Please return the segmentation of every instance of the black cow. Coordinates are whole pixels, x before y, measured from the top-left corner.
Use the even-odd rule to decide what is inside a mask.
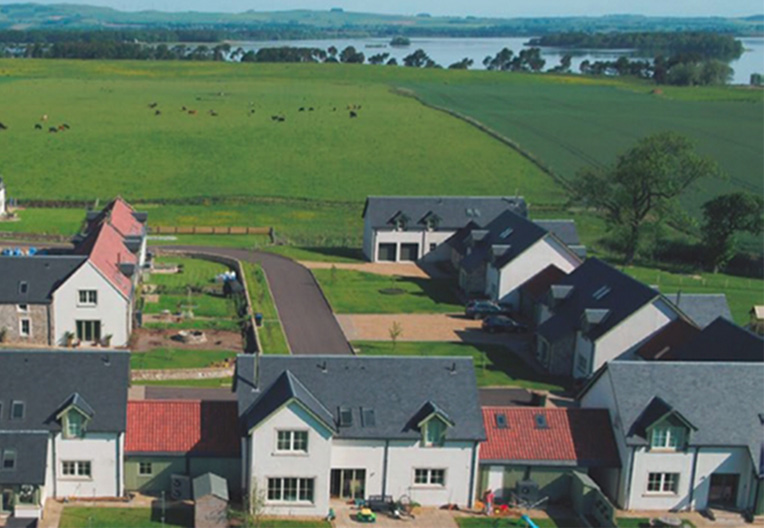
[[[355,118],[357,117],[357,113],[354,111],[350,111],[349,116],[351,118]]]
[[[7,130],[8,128],[4,123],[0,122],[0,130]]]
[[[57,133],[58,131],[59,130],[55,127],[49,127],[49,133]]]
[[[300,112],[304,112],[305,111],[305,107],[300,107],[298,111]]]
[[[34,127],[37,130],[42,130],[42,125],[38,123],[36,123]]]
[[[307,109],[311,112],[315,110],[314,109],[313,107],[309,107],[309,109]]]
[[[66,123],[62,124],[61,126],[64,128],[68,130],[69,128],[70,130],[70,126]]]
[[[153,115],[157,116],[161,115],[161,111],[157,109],[156,111],[155,109],[155,114]]]
[[[157,107],[159,103],[153,102],[148,105],[150,109],[151,107],[152,109]]]

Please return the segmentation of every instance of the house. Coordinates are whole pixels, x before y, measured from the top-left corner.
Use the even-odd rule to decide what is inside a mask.
[[[479,443],[485,439],[472,359],[427,357],[261,356],[239,355],[234,383],[242,429],[243,489],[265,495],[265,512],[273,514],[326,515],[331,497],[346,499],[388,496],[395,500],[405,497],[424,505],[437,506],[446,504],[471,505],[476,487]]]
[[[123,456],[130,354],[126,351],[90,350],[73,354],[67,351],[30,350],[6,350],[0,356],[0,513],[11,513],[18,517],[40,517],[46,498],[85,497],[117,497],[123,494]]]
[[[667,350],[653,359],[665,361],[728,362],[764,362],[764,339],[748,330],[738,326],[726,319],[720,317],[701,331],[695,333],[682,343]]]
[[[672,294],[665,294],[665,297],[700,328],[704,328],[720,317],[728,321],[734,321],[725,294],[691,294],[679,292]]]
[[[687,318],[675,306],[653,289],[596,258],[589,258],[578,268],[549,288],[545,299],[538,309],[539,314],[536,341],[536,356],[539,361],[550,373],[558,375],[571,375],[576,378],[586,378],[608,361],[635,349],[656,332],[678,318]]]
[[[144,212],[136,212],[122,197],[117,197],[99,211],[89,211],[86,216],[86,222],[85,235],[89,234],[105,222],[109,223],[123,239],[123,243],[131,252],[137,256],[138,266],[142,269],[146,262],[147,234],[146,224],[148,215]]]
[[[759,335],[764,335],[764,306],[754,306],[749,313],[750,317],[749,328],[755,333]]]
[[[108,346],[125,346],[132,332],[134,313],[135,291],[140,277],[141,259],[145,259],[145,230],[143,225],[120,199],[115,199],[96,217],[91,218],[83,235],[76,237],[74,250],[70,253],[13,257],[0,257],[0,276],[4,277],[0,285],[0,330],[6,343],[30,345],[61,346],[78,343]],[[142,230],[142,234],[136,235],[131,234]]]
[[[622,467],[605,471],[599,482],[607,494],[624,510],[701,510],[714,507],[759,513],[764,512],[764,468],[762,461],[764,410],[761,395],[764,365],[760,363],[637,361],[616,360],[605,365],[587,384],[579,396],[582,408],[608,408]]]
[[[488,489],[492,490],[499,502],[511,500],[511,493],[521,494],[520,486],[530,486],[539,498],[547,497],[550,502],[564,501],[570,496],[574,471],[588,475],[608,469],[618,469],[621,465],[607,410],[599,409],[517,407],[482,407],[486,440],[480,444],[480,497]]]
[[[125,487],[127,491],[138,491],[142,493],[157,493],[171,490],[171,475],[183,475],[193,479],[211,471],[227,480],[229,489],[239,490],[241,479],[240,436],[236,403],[227,401],[169,400],[141,400],[127,402],[127,428],[125,438]]]
[[[457,264],[460,288],[469,295],[486,295],[494,300],[515,306],[520,304],[520,287],[527,281],[552,264],[567,274],[581,263],[580,257],[554,234],[538,224],[508,210],[480,229],[463,229],[453,235],[447,242],[452,251],[451,262]],[[570,239],[576,239],[566,228],[566,235]]]
[[[369,196],[366,201],[363,212],[364,224],[363,253],[369,261],[378,262],[416,261],[423,258],[434,261],[448,260],[448,250],[441,247],[444,241],[471,221],[487,223],[506,210],[512,210],[522,216],[527,216],[527,205],[523,197],[468,197],[462,196],[442,197]]]
[[[525,282],[519,289],[519,312],[528,320],[534,323],[539,319],[539,315],[538,310],[552,284],[562,280],[567,274],[559,268],[553,264],[551,264]]]
[[[213,473],[206,473],[195,478],[192,483],[194,506],[194,528],[228,528],[228,483],[225,479]]]

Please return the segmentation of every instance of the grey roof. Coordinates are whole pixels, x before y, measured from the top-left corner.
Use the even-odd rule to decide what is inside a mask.
[[[480,266],[485,262],[491,262],[498,270],[523,253],[534,244],[546,236],[548,232],[533,222],[511,211],[507,210],[485,226],[489,234],[473,247],[471,252],[462,260],[461,267],[468,271],[472,271]]]
[[[229,499],[228,492],[228,487],[226,479],[216,474],[208,472],[193,479],[193,499],[197,500],[208,495],[212,495],[226,501]]]
[[[686,315],[701,328],[704,328],[719,317],[721,317],[729,321],[733,320],[725,294],[699,294],[673,293],[664,295],[673,303]]]
[[[523,197],[502,197],[432,196],[407,197],[401,196],[369,196],[364,206],[363,217],[368,218],[372,227],[378,229],[392,227],[391,220],[397,214],[402,214],[410,219],[406,229],[413,230],[426,228],[424,220],[428,214],[436,215],[439,219],[437,230],[456,230],[463,227],[470,221],[486,224],[506,210],[511,210],[523,216],[527,216],[527,205]]]
[[[658,292],[600,260],[595,258],[590,258],[568,275],[564,277],[551,289],[556,292],[569,290],[558,286],[573,287],[567,296],[552,308],[553,315],[538,327],[538,333],[548,341],[553,342],[579,329],[591,340],[596,340],[647,303],[658,296]],[[597,324],[586,328],[581,328],[581,321],[587,310],[609,310],[607,316]],[[602,293],[597,298],[593,297],[595,293]]]
[[[535,223],[544,229],[552,233],[565,244],[569,246],[580,246],[580,240],[577,231],[575,221],[567,219],[565,220],[534,220]]]
[[[415,422],[426,407],[436,409],[454,423],[447,429],[446,438],[453,440],[481,440],[485,438],[472,359],[460,357],[402,357],[368,356],[347,357],[335,356],[261,356],[259,380],[261,389],[255,387],[256,356],[240,355],[237,359],[235,382],[240,417],[245,425],[252,422],[252,416],[261,416],[264,409],[276,409],[270,398],[283,403],[288,384],[296,395],[304,388],[329,413],[338,438],[411,439],[421,438]],[[352,414],[352,425],[339,427],[339,408],[349,408]],[[363,423],[361,410],[374,410],[374,426]],[[290,384],[283,382],[287,371]]]
[[[67,401],[74,401],[76,392],[79,396],[78,400],[81,404],[85,400],[91,405],[83,404],[93,415],[87,426],[87,432],[125,432],[130,351],[62,350],[3,350],[0,354],[0,400],[3,410],[0,416],[0,431],[60,431],[61,425],[55,418]],[[24,401],[24,419],[10,420],[11,401]]]
[[[80,394],[75,392],[68,398],[65,401],[59,408],[59,412],[63,411],[70,407],[74,407],[86,415],[87,417],[92,419],[95,413],[93,409],[84,399]]]
[[[738,446],[748,448],[756,468],[760,467],[761,458],[762,424],[759,416],[764,410],[761,387],[764,382],[764,364],[756,363],[662,362],[626,361],[615,360],[606,366],[614,393],[617,413],[621,422],[621,432],[628,443],[634,445],[646,445],[647,441],[638,425],[645,412],[658,397],[667,407],[676,411],[697,429],[691,433],[689,441],[690,446]]]
[[[0,431],[0,460],[4,450],[12,449],[16,452],[15,468],[11,470],[0,470],[0,484],[10,485],[19,484],[26,484],[41,485],[45,483],[45,474],[47,457],[48,435],[46,431],[36,432],[16,432]]]
[[[670,355],[670,360],[683,361],[747,362],[764,362],[764,338],[749,331],[724,318],[719,317],[685,344],[676,348]]]
[[[49,303],[53,292],[83,263],[87,260],[87,256],[73,256],[67,255],[41,256],[22,257],[0,256],[0,304],[29,304]],[[21,293],[20,282],[26,282],[28,286],[27,293]]]

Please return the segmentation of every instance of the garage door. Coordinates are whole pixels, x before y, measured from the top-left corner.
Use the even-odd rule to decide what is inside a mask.
[[[405,261],[416,261],[419,256],[419,244],[415,243],[410,243],[408,244],[401,244],[401,253],[400,260]]]
[[[380,243],[378,247],[378,261],[396,261],[396,243]]]

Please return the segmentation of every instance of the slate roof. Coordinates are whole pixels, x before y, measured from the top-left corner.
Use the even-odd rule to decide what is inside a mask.
[[[51,302],[53,292],[87,259],[82,256],[48,256],[40,255],[20,257],[0,256],[0,304],[38,304]],[[28,289],[26,294],[21,293],[19,286],[20,282],[27,282]]]
[[[764,412],[764,402],[761,396],[761,385],[764,378],[764,365],[759,363],[664,362],[626,361],[616,360],[606,365],[599,375],[608,375],[615,399],[616,412],[620,419],[620,432],[630,445],[647,445],[647,439],[640,435],[638,423],[643,414],[655,398],[659,398],[669,408],[679,413],[698,430],[691,432],[689,446],[735,446],[748,448],[756,468],[760,467],[761,460],[762,424],[759,415]]]
[[[513,463],[559,465],[586,467],[619,467],[620,463],[608,411],[602,409],[516,407],[484,407],[482,410],[487,439],[480,445],[480,460],[482,464],[497,463],[509,464]],[[547,428],[537,428],[535,418],[539,413],[546,418]],[[499,428],[496,421],[497,415],[505,415],[507,428]]]
[[[640,308],[658,296],[657,291],[640,282],[598,259],[590,258],[553,286],[572,287],[569,295],[556,306],[552,308],[554,315],[539,326],[538,333],[551,343],[579,329],[582,316],[588,310],[609,310],[607,316],[598,324],[589,328],[583,335],[594,341],[619,324]],[[592,295],[596,293],[605,293],[597,299]]]
[[[13,432],[1,431],[0,436],[0,460],[4,450],[13,449],[16,453],[15,470],[0,470],[0,484],[8,485],[29,484],[44,485],[47,460],[48,433],[46,431],[28,432]]]
[[[193,499],[196,500],[211,495],[226,501],[228,500],[228,487],[226,479],[213,473],[206,473],[193,479]]]
[[[59,414],[70,407],[74,407],[86,415],[87,417],[92,419],[95,414],[95,411],[79,393],[75,392],[60,405],[57,414]]]
[[[126,264],[137,265],[138,259],[126,246],[122,235],[107,221],[103,221],[75,248],[75,252],[82,255],[88,255],[90,261],[104,276],[111,284],[128,299],[132,294],[133,284],[131,279],[122,272],[120,266]]]
[[[673,293],[664,295],[673,303],[686,315],[701,328],[704,328],[720,316],[729,321],[733,321],[729,306],[725,294],[701,294]]]
[[[574,220],[567,219],[561,220],[544,220],[538,219],[533,221],[534,223],[546,230],[554,234],[560,241],[569,246],[578,246],[581,244]]]
[[[682,345],[674,348],[670,353],[659,359],[668,359],[676,361],[703,361],[726,362],[764,362],[764,338],[738,326],[729,320],[719,317],[699,333]]]
[[[557,282],[567,275],[559,268],[555,264],[551,264],[526,281],[519,289],[526,295],[535,300],[541,300],[549,289],[551,285]]]
[[[174,454],[216,457],[238,457],[240,453],[240,433],[236,403],[231,401],[165,400],[142,400],[127,402],[127,428],[125,438],[125,451],[127,455],[146,454]]]
[[[652,336],[636,350],[635,354],[640,357],[646,360],[669,359],[673,356],[671,354],[674,349],[682,346],[698,334],[700,333],[700,329],[693,324],[679,317],[662,328]]]
[[[482,440],[484,435],[472,358],[359,356],[355,357],[323,356],[260,356],[259,390],[255,385],[256,356],[240,355],[237,359],[234,387],[238,398],[239,415],[243,424],[250,425],[261,420],[266,411],[277,408],[275,402],[284,402],[289,390],[303,401],[308,399],[307,391],[330,416],[338,438],[417,439],[422,436],[412,423],[429,401],[452,420],[454,425],[447,430],[446,440]],[[349,407],[352,414],[352,426],[339,426],[339,407]],[[361,410],[373,409],[375,417],[373,426],[364,423],[361,417]]]
[[[424,220],[428,213],[435,214],[440,219],[437,230],[457,230],[472,220],[484,224],[491,221],[504,211],[510,209],[523,216],[527,216],[527,205],[523,197],[508,197],[428,196],[369,196],[366,201],[362,216],[368,219],[373,228],[382,229],[392,227],[390,220],[398,213],[405,214],[409,219],[407,230],[424,229],[426,226]]]
[[[0,431],[61,431],[61,424],[55,419],[62,406],[75,392],[92,405],[93,418],[87,424],[87,432],[108,432],[113,433],[125,431],[130,352],[126,351],[80,350],[73,352],[69,350],[3,350],[0,354],[0,402],[3,408],[0,418]],[[10,408],[13,401],[24,402],[24,419],[10,419]]]

